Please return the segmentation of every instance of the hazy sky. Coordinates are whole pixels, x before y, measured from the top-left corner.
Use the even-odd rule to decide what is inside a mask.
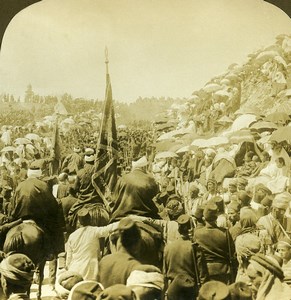
[[[262,47],[274,43],[276,35],[284,33],[291,34],[291,19],[280,9],[261,0],[81,0],[44,0],[19,13],[12,21],[5,34],[0,55],[0,92],[8,92],[23,97],[28,83],[32,84],[34,92],[43,95],[57,95],[67,92],[76,97],[96,98],[104,99],[105,83],[104,47],[108,46],[110,65],[109,63],[114,99],[121,101],[133,101],[139,96],[152,96],[189,97],[193,91],[200,88],[212,77],[225,71],[231,63],[241,63],[245,61],[248,54]]]

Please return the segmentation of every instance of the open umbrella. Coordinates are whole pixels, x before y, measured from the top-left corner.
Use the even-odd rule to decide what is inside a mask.
[[[169,151],[165,151],[157,153],[155,157],[156,159],[169,158],[178,157],[178,156],[175,152]]]
[[[291,140],[291,127],[289,126],[284,126],[286,127],[282,127],[273,132],[270,138],[270,140],[277,141],[277,142],[288,141],[290,142]]]
[[[227,137],[219,136],[217,137],[213,137],[207,140],[208,143],[208,147],[215,147],[220,145],[224,145],[229,143],[229,139]]]
[[[278,129],[278,127],[275,123],[266,121],[258,121],[260,122],[253,123],[250,127],[250,129],[254,129],[260,132],[267,131],[272,131]]]
[[[40,136],[34,133],[29,133],[25,135],[25,139],[26,138],[30,140],[40,140]]]
[[[210,93],[213,92],[217,91],[223,88],[222,87],[222,86],[218,84],[214,83],[210,83],[206,85],[203,88],[203,90]]]
[[[257,117],[255,115],[251,114],[245,114],[238,117],[237,118],[233,123],[231,129],[231,131],[236,131],[244,128],[248,128],[250,124],[257,120]]]
[[[244,129],[246,130],[240,130],[233,132],[228,133],[227,137],[228,137],[230,143],[238,144],[246,141],[250,142],[254,142],[254,137],[249,129]]]
[[[284,112],[276,112],[269,114],[265,119],[265,121],[268,121],[273,122],[277,124],[278,123],[285,123],[285,122],[290,120],[290,118],[288,114]]]
[[[195,139],[191,144],[191,146],[194,146],[200,148],[206,148],[210,145],[208,145],[208,140],[204,139]]]
[[[16,148],[12,146],[6,146],[8,147],[4,147],[3,150],[2,148],[0,152],[5,153],[3,152],[15,151]]]
[[[256,61],[259,62],[263,63],[264,62],[271,58],[276,57],[274,56],[279,56],[280,54],[276,51],[264,51],[262,52],[256,57]]]
[[[27,138],[17,138],[14,143],[17,145],[20,145],[31,144],[31,141]]]
[[[184,146],[176,151],[176,153],[185,153],[189,151],[190,150],[190,146],[188,145],[186,146]]]

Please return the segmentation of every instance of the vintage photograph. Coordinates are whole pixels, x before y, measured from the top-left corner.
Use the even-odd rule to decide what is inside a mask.
[[[0,300],[54,299],[86,300],[291,300],[291,0],[47,0],[0,0],[0,296]]]

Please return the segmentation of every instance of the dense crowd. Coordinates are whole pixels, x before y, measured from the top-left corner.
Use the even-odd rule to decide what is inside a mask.
[[[136,299],[229,299],[290,299],[291,267],[290,170],[289,143],[270,140],[260,145],[255,140],[212,147],[195,147],[179,154],[164,156],[157,155],[154,141],[159,134],[153,126],[144,129],[123,127],[118,130],[119,157],[118,166],[118,183],[105,204],[94,197],[95,190],[91,179],[94,171],[97,137],[91,122],[82,124],[80,120],[70,127],[63,126],[59,136],[62,141],[62,157],[56,174],[52,172],[56,154],[47,133],[54,127],[52,123],[49,131],[45,126],[30,125],[24,128],[9,126],[2,127],[2,141],[0,180],[1,192],[1,245],[3,253],[0,271],[6,283],[2,291],[10,300],[16,295],[21,299],[29,299],[28,291],[33,279],[35,267],[49,259],[50,283],[60,299],[86,299],[90,296],[102,299]],[[33,232],[40,230],[44,237],[41,251],[25,250],[13,234],[13,229],[21,226],[23,243],[27,242],[25,236],[25,226],[28,226],[29,233],[27,238],[33,239]],[[9,255],[10,251],[17,252]]]

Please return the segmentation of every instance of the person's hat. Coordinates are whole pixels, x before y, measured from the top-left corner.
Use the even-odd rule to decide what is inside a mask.
[[[237,185],[246,186],[248,185],[248,180],[242,177],[238,177],[237,180]]]
[[[252,292],[250,287],[244,282],[237,282],[230,285],[229,288],[231,299],[232,300],[252,300]]]
[[[104,288],[103,287],[100,283],[99,283],[95,281],[87,280],[86,281],[82,281],[76,284],[71,290],[68,297],[68,300],[91,300],[96,299],[100,295]]]
[[[287,237],[284,237],[280,239],[279,238],[278,245],[283,245],[289,248],[291,248],[291,239],[286,236]]]
[[[81,148],[79,147],[74,147],[73,151],[76,153],[80,153],[81,152]]]
[[[193,278],[188,275],[184,274],[178,274],[174,279],[169,285],[167,292],[167,299],[170,300],[190,299],[194,299],[193,298],[195,291],[195,282]]]
[[[107,288],[100,294],[98,299],[107,300],[132,300],[136,299],[136,298],[135,294],[131,288],[125,285],[121,284],[116,284]]]
[[[239,191],[237,195],[238,197],[238,199],[244,206],[249,204],[251,200],[251,197],[249,193],[245,191]]]
[[[229,295],[229,290],[227,285],[222,282],[218,281],[209,281],[202,285],[202,287],[200,289],[198,297],[198,300],[221,300],[228,299]]]
[[[198,221],[202,221],[203,214],[205,207],[204,205],[200,205],[199,207],[198,205],[193,215]]]
[[[160,290],[163,290],[164,286],[164,279],[163,274],[156,272],[148,272],[137,270],[135,270],[130,273],[130,275],[127,280],[126,284],[128,287],[135,286],[139,286],[153,288]]]
[[[31,162],[30,166],[29,167],[30,170],[37,170],[41,169],[40,161],[36,161],[38,160]]]
[[[265,198],[261,201],[261,205],[265,206],[266,207],[271,207],[273,202],[273,199],[271,197],[268,196],[264,197]]]
[[[95,154],[95,153],[94,149],[90,148],[86,148],[85,151],[85,155],[90,156]]]
[[[134,227],[135,225],[136,227],[135,221],[130,218],[126,217],[122,219],[121,219],[118,226],[118,230],[119,230],[123,231],[128,230]]]
[[[85,162],[94,162],[95,160],[95,155],[93,154],[89,155],[86,155],[84,156]]]
[[[258,253],[254,255],[253,255],[250,260],[250,264],[253,261],[260,264],[262,266],[268,270],[273,274],[277,276],[278,278],[282,280],[284,278],[284,274],[282,270],[279,262],[277,258],[272,256],[263,255],[263,254]]]
[[[229,186],[233,186],[237,187],[237,180],[235,179],[233,179],[229,181]]]
[[[284,193],[277,194],[274,198],[272,205],[272,207],[278,208],[280,209],[284,209],[286,210],[290,202],[291,198],[291,197],[290,193],[286,192],[282,192]]]
[[[216,185],[217,185],[217,181],[213,178],[209,178],[207,181],[207,185],[210,183],[212,183]]]
[[[60,174],[59,175],[58,177],[59,181],[63,182],[68,179],[68,174],[64,172]]]
[[[23,254],[17,253],[13,253],[3,259],[0,265],[0,273],[4,276],[7,281],[16,285],[22,286],[23,285],[29,285],[32,283],[35,267],[33,263],[30,258]]]
[[[237,201],[234,201],[230,202],[227,206],[227,212],[232,213],[238,213],[240,210],[240,205]]]
[[[263,184],[261,183],[259,183],[259,184],[255,186],[255,188],[258,192],[260,190],[265,193],[269,195],[272,195],[272,191]]]
[[[146,156],[144,156],[142,157],[136,161],[132,161],[132,168],[134,169],[136,168],[140,168],[144,167],[148,165],[148,162]]]
[[[214,203],[217,207],[218,212],[223,212],[224,210],[224,201],[222,197],[220,196],[216,196],[212,198],[211,199],[210,201]]]
[[[88,209],[84,207],[80,209],[79,209],[77,213],[78,218],[81,224],[82,223],[85,221],[85,222],[90,218],[90,214]]]
[[[211,222],[216,221],[218,214],[218,208],[216,204],[214,203],[208,202],[210,203],[207,203],[203,212],[203,216],[207,222],[208,221]]]
[[[81,275],[75,272],[69,271],[65,271],[59,276],[58,280],[59,284],[67,290],[69,291],[78,283],[82,281],[83,281],[83,279]]]
[[[247,234],[242,234],[239,239],[236,240],[236,251],[237,255],[241,257],[248,258],[257,253],[261,250],[261,242],[258,236],[255,235],[251,233],[245,233]]]
[[[186,214],[183,214],[179,216],[177,220],[177,223],[180,225],[185,225],[189,223],[190,221],[190,216]]]

